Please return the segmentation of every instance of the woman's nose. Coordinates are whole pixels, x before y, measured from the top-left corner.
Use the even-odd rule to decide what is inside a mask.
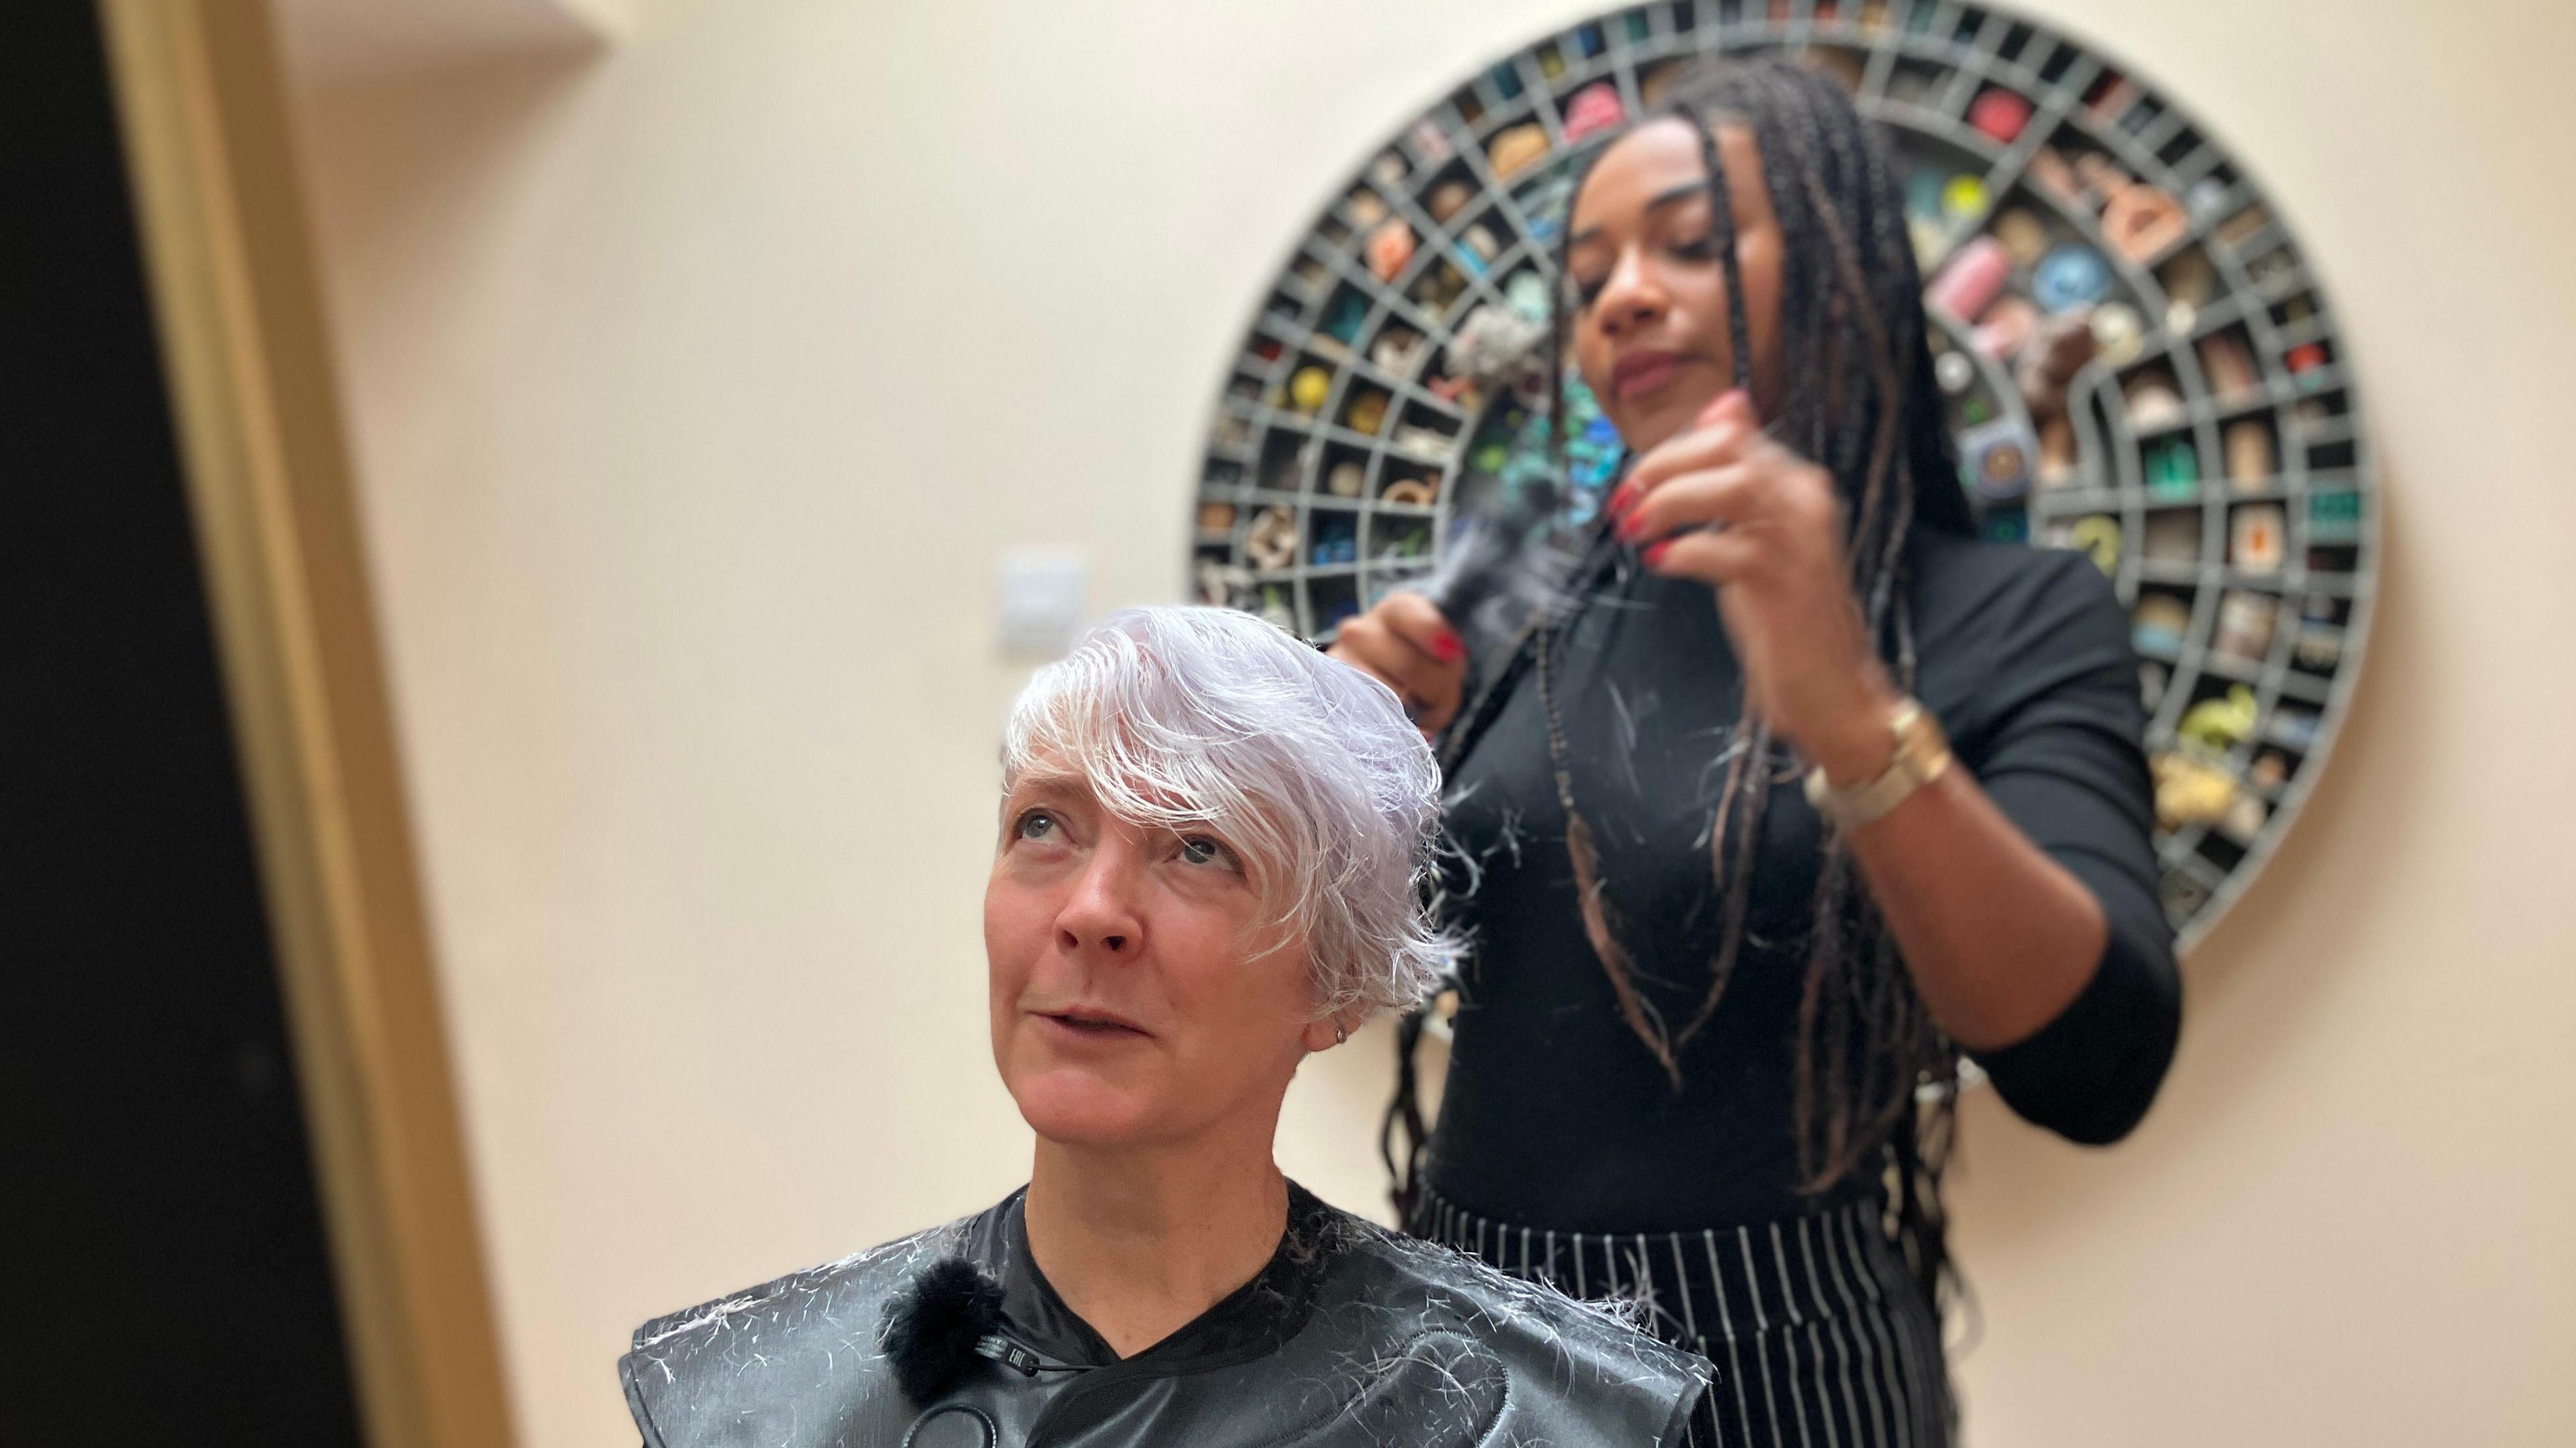
[[[1663,288],[1635,252],[1624,253],[1592,304],[1596,321],[1607,335],[1616,338],[1634,329],[1651,323],[1662,316],[1669,303]]]
[[[1057,917],[1058,945],[1071,955],[1094,951],[1115,958],[1133,958],[1141,949],[1145,929],[1136,898],[1142,884],[1142,862],[1130,851],[1107,845],[1092,852]]]

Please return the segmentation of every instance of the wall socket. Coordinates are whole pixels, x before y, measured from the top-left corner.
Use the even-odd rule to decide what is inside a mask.
[[[999,650],[1012,657],[1054,659],[1068,653],[1085,620],[1087,611],[1088,558],[1081,550],[1068,548],[1016,548],[1003,551],[996,571]]]

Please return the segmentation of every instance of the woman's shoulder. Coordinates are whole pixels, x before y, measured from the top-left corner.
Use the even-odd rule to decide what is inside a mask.
[[[1909,559],[1918,600],[1950,608],[1971,608],[2004,600],[2096,601],[2113,597],[2110,580],[2083,550],[2017,542],[2005,542],[1926,531],[1913,536]]]
[[[1706,1360],[1662,1343],[1639,1328],[1640,1307],[1581,1301],[1545,1285],[1513,1278],[1459,1252],[1335,1211],[1329,1220],[1331,1266],[1319,1284],[1314,1316],[1339,1361],[1359,1351],[1385,1380],[1356,1393],[1361,1400],[1403,1400],[1394,1383],[1406,1364],[1432,1373],[1447,1395],[1488,1398],[1498,1437],[1514,1441],[1677,1442],[1681,1425],[1713,1377]],[[1373,1341],[1343,1343],[1354,1332]]]
[[[669,1358],[719,1348],[736,1333],[766,1330],[774,1334],[820,1309],[827,1320],[846,1308],[882,1300],[924,1266],[958,1254],[979,1255],[977,1243],[992,1232],[997,1217],[1009,1204],[1009,1200],[994,1207],[648,1321],[634,1329],[629,1357],[644,1356],[665,1364]]]
[[[1697,1371],[1698,1358],[1661,1343],[1642,1330],[1628,1304],[1579,1300],[1553,1287],[1507,1275],[1480,1260],[1433,1242],[1413,1237],[1347,1213],[1333,1211],[1333,1226],[1348,1277],[1342,1292],[1386,1306],[1414,1305],[1433,1323],[1545,1347],[1572,1360],[1618,1364],[1686,1378]]]
[[[1910,557],[1916,635],[1925,654],[1970,646],[1994,664],[2009,665],[2036,650],[2045,655],[2126,641],[2129,621],[2111,581],[2084,551],[1929,534],[1919,535]]]
[[[733,1435],[800,1420],[831,1421],[873,1403],[894,1404],[896,1399],[875,1385],[892,1370],[875,1342],[885,1303],[931,1264],[960,1255],[980,1257],[990,1254],[1002,1205],[649,1321],[638,1327],[618,1367],[631,1413],[651,1446],[746,1441]],[[766,1441],[813,1441],[784,1429]]]
[[[2033,705],[2050,700],[2050,718],[2087,720],[2133,738],[2139,729],[2139,658],[2132,643],[2132,624],[2112,582],[2085,552],[1963,539],[1946,539],[1915,554],[1916,695],[1936,714],[1971,768],[1985,769],[1998,730],[2015,719],[2030,719]]]

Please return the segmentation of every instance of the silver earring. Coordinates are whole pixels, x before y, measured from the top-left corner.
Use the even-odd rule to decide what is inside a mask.
[[[1340,1020],[1335,1020],[1336,1045],[1346,1044],[1349,1038],[1349,1033],[1347,1028]]]

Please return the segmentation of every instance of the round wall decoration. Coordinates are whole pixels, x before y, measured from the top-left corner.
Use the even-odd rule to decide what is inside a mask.
[[[1481,70],[1394,134],[1331,199],[1263,298],[1217,402],[1195,508],[1191,565],[1200,599],[1253,610],[1320,641],[1350,615],[1431,571],[1458,512],[1520,489],[1543,468],[1545,420],[1532,389],[1490,384],[1494,359],[1542,346],[1555,256],[1575,172],[1696,58],[1785,53],[1844,80],[1897,159],[1966,493],[1989,538],[2087,551],[2132,611],[2156,786],[2164,904],[2188,945],[2240,894],[2293,819],[2330,748],[2364,644],[2377,570],[2377,497],[2358,391],[2326,297],[2284,220],[2243,166],[2181,107],[2134,70],[2006,10],[1923,0],[1668,0],[1576,23]],[[1588,519],[1620,462],[1620,443],[1576,381],[1569,386],[1568,508]]]

